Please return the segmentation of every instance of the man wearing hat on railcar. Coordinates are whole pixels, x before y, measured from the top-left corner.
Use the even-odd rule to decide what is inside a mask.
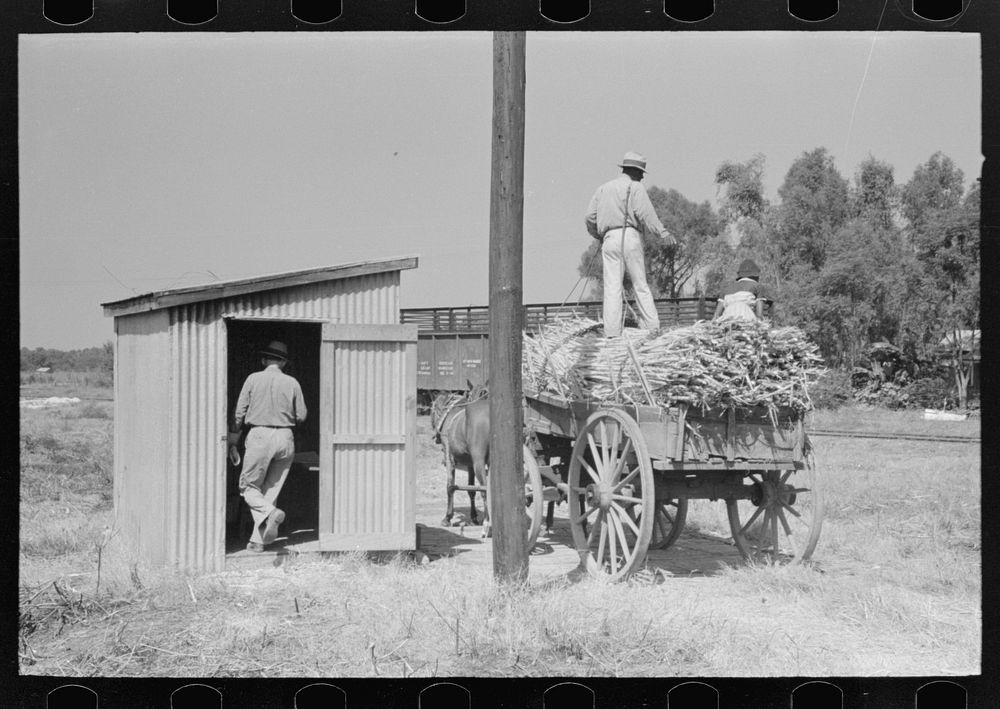
[[[591,200],[585,222],[591,236],[601,241],[603,261],[603,313],[605,336],[620,336],[623,323],[622,296],[624,273],[628,272],[636,297],[640,327],[649,330],[659,329],[659,321],[652,295],[647,282],[641,232],[652,232],[676,247],[676,240],[659,220],[642,182],[646,169],[646,159],[640,154],[628,151],[618,166],[623,170],[620,176],[599,186]]]
[[[760,276],[760,268],[752,259],[744,259],[738,268],[735,281],[726,284],[718,301],[713,320],[763,320],[763,310],[764,302],[767,296],[759,282]]]
[[[306,421],[307,411],[299,381],[282,371],[288,360],[288,351],[284,342],[274,340],[260,351],[263,370],[250,374],[245,381],[239,396],[229,437],[230,446],[237,445],[244,423],[250,427],[245,442],[245,453],[239,483],[239,489],[252,514],[254,524],[247,550],[260,552],[277,538],[278,528],[285,518],[285,513],[274,505],[294,459],[293,427]]]

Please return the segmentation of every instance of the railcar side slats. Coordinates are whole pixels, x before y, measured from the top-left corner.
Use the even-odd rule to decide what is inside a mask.
[[[465,306],[461,307],[417,308],[400,310],[400,323],[417,325],[419,342],[417,389],[426,391],[445,390],[465,390],[468,380],[474,385],[485,384],[488,377],[487,364],[487,348],[489,324],[489,306]],[[524,305],[524,328],[529,333],[536,332],[543,326],[560,319],[573,318],[601,319],[603,304],[599,301],[587,301],[576,303],[541,303]],[[714,313],[716,298],[685,297],[656,299],[655,304],[663,326],[689,325],[701,320],[710,319]]]

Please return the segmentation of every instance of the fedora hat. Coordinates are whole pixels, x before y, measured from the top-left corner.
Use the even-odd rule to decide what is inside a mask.
[[[270,342],[267,346],[261,349],[260,353],[265,356],[276,357],[284,360],[288,360],[288,351],[285,343],[275,340]]]
[[[748,277],[760,278],[760,270],[757,264],[752,259],[745,259],[740,265],[736,275],[737,279]]]
[[[629,167],[638,169],[645,173],[646,171],[646,160],[644,156],[634,152],[627,152],[618,167],[623,168]]]

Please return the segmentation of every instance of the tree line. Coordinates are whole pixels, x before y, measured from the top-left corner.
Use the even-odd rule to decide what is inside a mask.
[[[98,372],[113,372],[113,344],[109,341],[99,347],[95,347],[65,351],[38,347],[33,349],[21,348],[20,353],[20,371],[34,371],[38,369],[47,367],[57,371]]]
[[[827,150],[821,147],[801,154],[788,169],[774,203],[763,192],[765,157],[759,154],[745,161],[724,161],[713,176],[718,190],[718,211],[705,202],[696,205],[675,190],[650,186],[649,196],[663,224],[677,236],[681,246],[672,254],[653,236],[644,237],[650,285],[657,297],[716,296],[743,258],[753,258],[762,269],[761,282],[774,298],[774,323],[798,325],[816,342],[829,366],[849,370],[867,358],[873,344],[888,343],[912,361],[933,360],[944,337],[980,327],[979,180],[966,185],[963,173],[946,154],[935,152],[904,184],[897,183],[892,165],[868,155],[849,180],[840,174]],[[601,297],[601,269],[596,242],[584,252],[578,271],[592,278],[588,297]]]

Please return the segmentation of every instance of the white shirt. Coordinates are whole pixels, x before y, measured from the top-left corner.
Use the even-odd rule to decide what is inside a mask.
[[[608,230],[623,228],[625,224],[625,201],[628,194],[628,225],[642,231],[651,232],[663,238],[668,238],[673,242],[673,237],[660,221],[657,216],[642,182],[632,180],[629,176],[623,173],[616,178],[601,185],[592,197],[585,222],[588,232],[595,238],[602,238]]]

